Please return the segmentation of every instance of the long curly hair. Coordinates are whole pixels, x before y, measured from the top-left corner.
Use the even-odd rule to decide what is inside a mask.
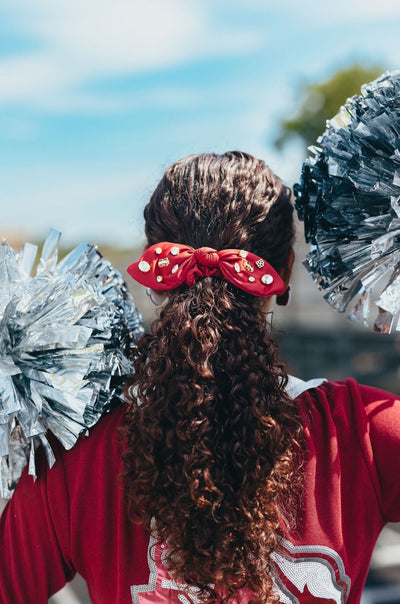
[[[130,512],[149,528],[152,517],[160,541],[168,541],[167,562],[170,571],[178,581],[197,587],[204,601],[230,601],[238,589],[245,586],[253,592],[256,603],[274,600],[274,565],[271,555],[279,545],[283,520],[291,510],[301,483],[298,467],[303,431],[296,406],[286,393],[287,369],[278,357],[278,348],[259,300],[217,276],[201,279],[191,287],[183,286],[171,291],[151,329],[139,342],[134,374],[127,387],[129,400],[124,428],[127,446],[124,456],[124,475]],[[230,152],[222,155],[206,154],[187,157],[168,168],[144,211],[148,245],[164,240],[199,247],[246,249],[262,257],[278,270],[286,266],[293,242],[291,193],[262,161],[242,152]]]

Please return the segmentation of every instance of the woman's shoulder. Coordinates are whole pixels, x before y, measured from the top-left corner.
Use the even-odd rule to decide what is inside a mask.
[[[400,397],[397,395],[372,386],[361,384],[353,378],[345,378],[347,379],[334,381],[322,380],[312,380],[303,383],[310,386],[302,389],[298,397],[299,401],[312,402],[316,403],[322,401],[329,404],[331,408],[338,408],[344,405],[353,407],[359,405],[369,415],[379,407],[386,408],[392,407],[397,413],[398,404]]]
[[[84,486],[85,481],[90,481],[95,477],[105,479],[105,476],[117,475],[122,469],[122,453],[124,446],[124,439],[120,429],[123,425],[126,408],[125,404],[119,404],[99,419],[97,423],[86,432],[81,434],[74,446],[67,451],[53,434],[49,434],[49,441],[55,457],[55,463],[50,469],[44,451],[40,446],[37,452],[37,471],[38,483],[44,482],[48,484],[54,484],[58,482],[68,483],[76,487]],[[104,468],[107,468],[107,473],[104,473]]]
[[[311,387],[303,391],[296,399],[304,423],[311,435],[325,435],[329,433],[342,442],[351,439],[357,439],[364,449],[366,444],[379,454],[383,450],[387,456],[387,441],[395,443],[396,452],[400,459],[400,398],[396,395],[374,387],[360,384],[352,378],[339,381],[325,381],[315,387]]]
[[[400,472],[400,396],[366,385],[359,384],[356,380],[350,378],[342,381],[327,381],[314,388],[305,391],[296,399],[305,427],[310,449],[317,456],[327,448],[334,449],[349,462],[349,458],[360,459],[370,475],[379,499],[383,517],[388,521],[400,521],[400,484],[397,478]]]

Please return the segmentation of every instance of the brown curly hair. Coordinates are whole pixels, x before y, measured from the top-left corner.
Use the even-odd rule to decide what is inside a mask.
[[[285,364],[279,360],[277,343],[272,336],[259,300],[222,279],[208,276],[191,287],[183,286],[170,292],[151,331],[139,340],[134,374],[127,389],[130,400],[126,415],[125,432],[127,447],[124,456],[124,473],[130,509],[148,528],[153,517],[159,541],[168,541],[168,567],[176,578],[198,588],[205,601],[230,601],[238,588],[245,586],[253,592],[258,603],[274,599],[272,553],[278,548],[283,517],[290,511],[301,481],[298,463],[303,431],[296,406],[286,393],[287,373]],[[240,151],[221,155],[209,154],[190,156],[168,168],[145,209],[146,234],[149,246],[164,240],[199,247],[246,249],[264,258],[278,270],[286,266],[293,242],[291,193],[262,161]]]

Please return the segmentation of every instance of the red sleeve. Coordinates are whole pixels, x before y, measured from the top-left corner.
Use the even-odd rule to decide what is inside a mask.
[[[379,493],[380,505],[383,518],[386,522],[400,522],[400,397],[388,393],[371,387],[359,386],[367,415],[367,423],[376,471]]]
[[[0,603],[5,604],[25,604],[30,601],[39,604],[46,604],[50,596],[58,591],[67,582],[73,578],[75,571],[69,559],[68,548],[68,496],[63,477],[63,466],[61,461],[57,460],[51,472],[51,493],[52,499],[50,508],[48,493],[48,466],[43,454],[39,449],[37,453],[37,468],[39,477],[36,482],[25,471],[20,480],[13,497],[6,507],[0,519],[0,549],[1,553],[0,570]],[[66,527],[64,533],[55,530],[55,510],[57,514],[57,525]]]

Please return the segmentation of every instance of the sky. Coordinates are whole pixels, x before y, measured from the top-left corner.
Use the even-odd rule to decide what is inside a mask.
[[[338,0],[330,4],[315,0],[89,0],[1,0],[0,13],[0,235],[19,229],[31,239],[42,239],[50,226],[62,231],[64,245],[73,245],[82,241],[125,247],[139,246],[143,240],[142,209],[168,165],[190,153],[241,149],[262,158],[291,186],[299,177],[303,154],[301,145],[295,142],[279,153],[273,145],[280,121],[292,115],[301,102],[300,87],[306,83],[322,81],[337,70],[357,62],[392,69],[400,68],[400,1]]]

